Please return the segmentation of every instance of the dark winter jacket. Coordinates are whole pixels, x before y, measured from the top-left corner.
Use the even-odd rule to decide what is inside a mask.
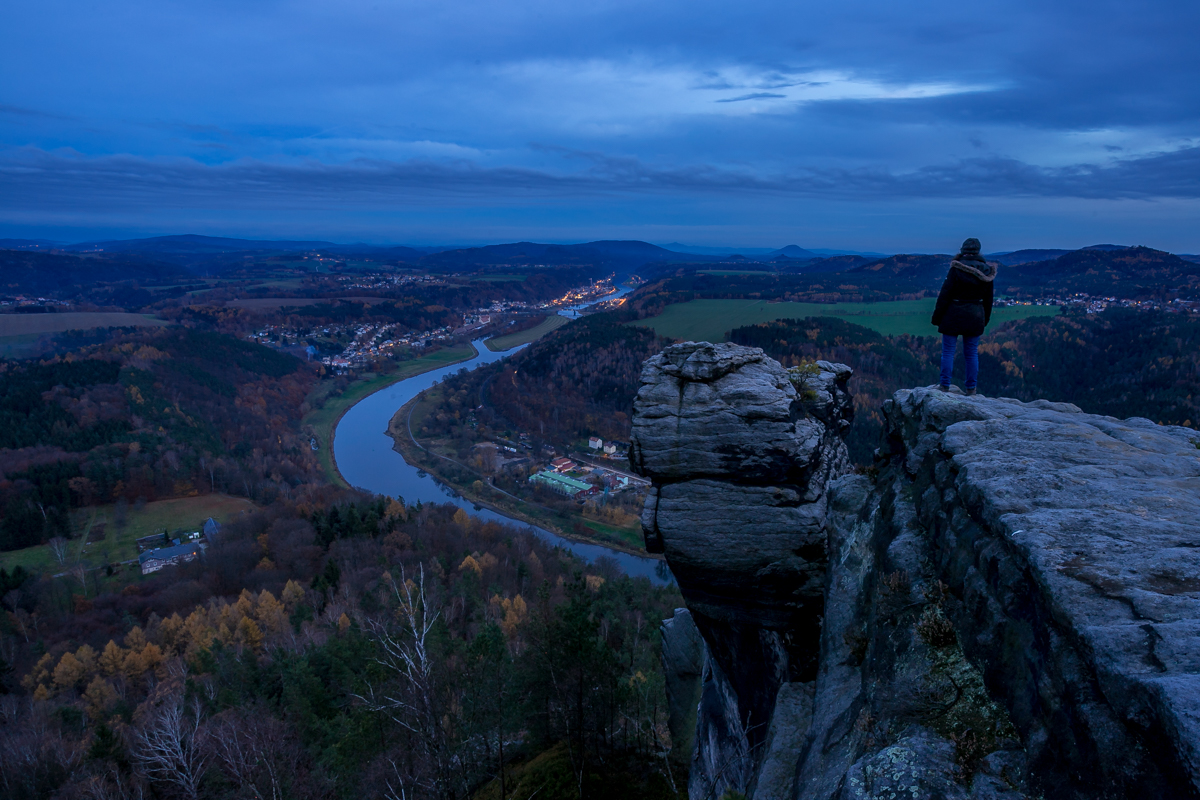
[[[962,254],[951,263],[951,267],[940,291],[931,322],[937,326],[940,333],[955,336],[980,336],[990,321],[993,303],[993,284],[996,274],[996,266],[973,254]]]

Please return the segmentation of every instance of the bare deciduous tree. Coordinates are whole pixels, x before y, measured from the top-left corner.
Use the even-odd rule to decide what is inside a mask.
[[[60,727],[55,724],[47,704],[11,695],[0,698],[0,797],[38,796],[51,782],[47,779],[56,774],[69,774],[79,766],[83,759],[84,749],[81,743],[63,736]]]
[[[131,751],[141,771],[151,780],[169,785],[188,798],[198,798],[200,783],[209,759],[207,744],[208,732],[199,702],[185,703],[182,697],[177,696],[164,702],[133,735]]]
[[[48,543],[52,553],[59,564],[65,566],[69,550],[68,544],[67,540],[60,536],[57,536],[50,539]]]
[[[384,654],[376,660],[393,678],[386,687],[368,686],[367,694],[356,696],[373,709],[387,713],[394,722],[414,735],[414,740],[432,776],[409,775],[407,779],[440,797],[453,797],[453,757],[442,721],[442,705],[439,701],[434,664],[426,642],[441,612],[431,612],[426,592],[424,570],[421,566],[418,582],[408,581],[402,567],[400,581],[391,580],[392,593],[398,604],[397,613],[399,624],[396,629],[378,620],[368,621],[367,627],[377,638]],[[405,797],[408,791],[403,784],[405,779],[397,768],[398,787],[389,787],[395,797]]]
[[[210,740],[218,764],[232,783],[261,800],[282,800],[286,797],[297,797],[296,790],[307,796],[309,790],[315,788],[304,781],[303,751],[289,734],[288,728],[265,708],[247,708],[225,712],[214,723]]]

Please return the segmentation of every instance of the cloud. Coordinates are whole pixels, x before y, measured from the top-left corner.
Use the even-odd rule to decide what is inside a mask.
[[[758,92],[744,95],[733,98],[725,98],[716,100],[715,102],[722,103],[729,103],[746,101],[748,100],[763,99],[786,98],[788,95],[763,92]]]
[[[806,167],[779,174],[704,165],[654,166],[633,157],[618,157],[595,153],[561,153],[577,163],[573,169],[538,169],[511,166],[485,167],[465,159],[437,161],[417,158],[400,161],[362,159],[336,164],[313,162],[278,164],[246,159],[215,166],[188,159],[155,160],[128,156],[90,157],[28,149],[7,152],[0,160],[0,209],[173,208],[303,208],[334,207],[387,208],[484,202],[498,205],[536,198],[628,197],[655,195],[731,198],[738,196],[787,196],[871,202],[910,198],[942,199],[981,198],[1200,199],[1200,146],[1106,165],[1079,164],[1063,168],[1045,168],[1002,157],[964,159],[901,173],[877,168],[854,169]]]

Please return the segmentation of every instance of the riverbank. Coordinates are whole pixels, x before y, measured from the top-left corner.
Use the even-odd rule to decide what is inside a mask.
[[[361,400],[397,382],[430,371],[472,359],[478,355],[478,351],[470,342],[437,351],[426,356],[400,363],[395,371],[385,374],[368,373],[373,377],[363,377],[351,384],[340,395],[326,400],[322,408],[311,411],[302,419],[302,427],[312,432],[318,443],[317,459],[329,483],[345,488],[351,488],[338,470],[334,453],[334,441],[337,425],[348,410]]]
[[[536,326],[527,330],[486,340],[484,345],[494,352],[504,352],[521,345],[530,343],[555,330],[567,324],[571,319],[554,314],[548,317]]]
[[[640,530],[629,531],[577,515],[566,518],[560,513],[514,496],[490,484],[482,474],[455,460],[431,451],[417,441],[411,430],[413,410],[426,399],[426,392],[422,392],[400,408],[392,417],[387,432],[393,442],[393,448],[410,464],[426,471],[470,502],[511,518],[548,530],[563,538],[576,543],[598,545],[630,555],[646,558],[658,558],[646,553],[641,543]],[[594,535],[581,535],[575,530],[565,528],[563,522],[578,524],[592,531]]]

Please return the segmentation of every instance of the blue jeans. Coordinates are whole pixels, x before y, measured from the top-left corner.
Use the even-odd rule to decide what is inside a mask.
[[[965,389],[972,389],[976,387],[979,367],[978,352],[979,336],[963,336],[964,352],[964,357],[966,368]],[[942,350],[940,382],[942,386],[950,386],[952,379],[954,359],[957,347],[958,336],[942,335]]]

